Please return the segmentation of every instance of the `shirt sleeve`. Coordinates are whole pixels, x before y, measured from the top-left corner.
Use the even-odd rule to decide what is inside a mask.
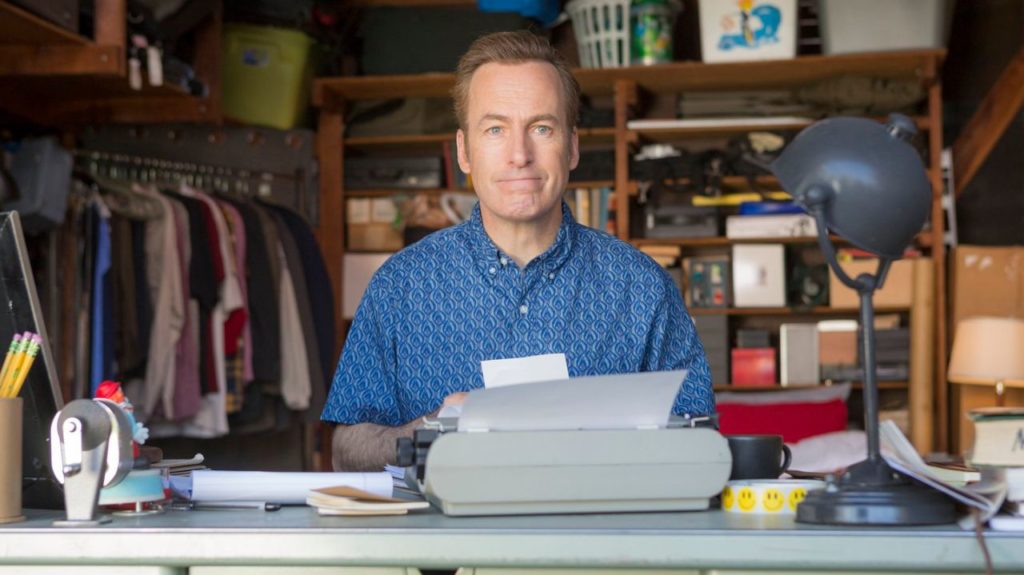
[[[341,356],[321,418],[321,420],[349,425],[361,423],[372,423],[380,425],[397,426],[402,424],[395,391],[396,358],[384,318],[387,306],[385,281],[378,272],[371,281],[358,308]]]
[[[693,322],[685,307],[679,290],[669,276],[662,270],[663,297],[656,310],[648,338],[642,366],[644,371],[660,371],[680,369],[688,369],[687,377],[676,399],[673,409],[674,414],[709,415],[715,412],[715,402],[710,373],[703,347]]]

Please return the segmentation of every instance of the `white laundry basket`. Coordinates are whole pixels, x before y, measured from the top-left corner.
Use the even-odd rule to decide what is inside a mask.
[[[630,62],[630,0],[572,0],[567,4],[566,9],[572,20],[582,67],[587,68],[604,68],[628,66]]]

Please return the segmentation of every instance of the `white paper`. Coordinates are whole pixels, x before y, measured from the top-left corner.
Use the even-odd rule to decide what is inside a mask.
[[[902,433],[893,421],[887,420],[880,423],[879,434],[883,449],[881,453],[884,460],[896,471],[913,478],[965,505],[980,510],[982,517],[982,521],[986,521],[998,511],[1004,501],[1006,493],[1006,484],[1004,480],[990,480],[982,474],[982,481],[962,487],[957,487],[941,480],[932,473],[911,443]],[[969,517],[960,520],[960,526],[968,530],[973,524]]]
[[[687,370],[594,376],[475,390],[468,393],[458,424],[458,431],[480,431],[607,429],[656,428],[666,426],[677,394],[686,377]]]
[[[564,353],[556,353],[518,358],[481,361],[481,367],[485,388],[494,388],[510,385],[569,379],[566,357]]]
[[[344,485],[382,496],[391,497],[393,493],[393,478],[388,472],[368,473],[222,471],[208,470],[197,470],[192,473],[191,500],[197,502],[228,501],[262,501],[284,504],[304,504],[309,491],[325,487]]]

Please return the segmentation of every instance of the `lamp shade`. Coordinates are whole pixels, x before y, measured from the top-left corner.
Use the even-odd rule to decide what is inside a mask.
[[[783,188],[793,196],[795,201],[810,212],[816,203],[823,209],[827,228],[856,246],[880,256],[898,259],[926,221],[930,209],[932,189],[923,163],[910,141],[916,132],[915,124],[905,116],[893,114],[886,125],[865,118],[831,118],[817,122],[804,130],[787,146],[771,167]]]
[[[954,383],[992,385],[1002,381],[1009,386],[1015,381],[1018,386],[1024,385],[1024,320],[1012,318],[996,317],[970,317],[959,321],[956,331],[947,378]]]

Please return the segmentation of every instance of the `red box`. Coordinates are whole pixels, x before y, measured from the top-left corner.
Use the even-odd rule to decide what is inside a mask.
[[[733,348],[731,352],[732,386],[772,386],[777,383],[776,366],[776,350],[772,348]]]

